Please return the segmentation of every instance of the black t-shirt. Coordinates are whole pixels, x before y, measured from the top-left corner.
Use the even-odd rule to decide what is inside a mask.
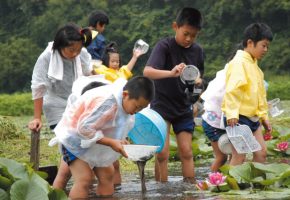
[[[151,108],[157,111],[162,117],[171,122],[173,122],[180,117],[184,118],[186,116],[192,115],[192,104],[187,98],[185,92],[186,87],[181,81],[179,76],[175,78],[167,78],[154,80],[156,91],[155,97],[151,103]],[[177,44],[175,38],[166,38],[158,42],[155,46],[145,66],[150,66],[156,69],[163,70],[171,70],[177,65],[183,62],[187,65],[195,65],[199,69],[202,77],[204,70],[204,53],[202,49],[199,45],[195,43],[189,48],[185,48]]]

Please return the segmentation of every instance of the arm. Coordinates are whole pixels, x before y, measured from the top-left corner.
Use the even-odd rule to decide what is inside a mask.
[[[245,71],[243,67],[242,63],[232,63],[229,67],[227,72],[226,75],[226,90],[224,98],[224,105],[225,111],[224,109],[227,119],[227,123],[229,126],[233,126],[237,124],[239,117],[239,111],[241,103],[243,96],[243,86],[247,84],[247,81]]]
[[[35,64],[32,76],[32,82],[31,86],[32,92],[32,98],[34,101],[34,118],[33,120],[29,122],[28,127],[31,131],[35,131],[38,132],[41,130],[42,126],[41,116],[42,112],[43,100],[43,96],[45,95],[48,82],[47,77],[48,68],[50,56],[50,53],[44,52],[39,56],[39,57]]]
[[[132,71],[133,68],[137,61],[140,56],[141,54],[142,56],[142,52],[138,50],[133,50],[133,55],[131,59],[127,65],[128,70]]]
[[[156,79],[171,78],[180,76],[181,72],[185,65],[184,63],[180,63],[180,64],[175,66],[172,70],[162,70],[156,69],[150,66],[146,66],[144,69],[143,74],[144,76],[149,78],[152,79]]]
[[[102,144],[108,146],[109,146],[115,151],[119,153],[125,157],[127,158],[128,156],[125,151],[123,147],[123,141],[110,138],[106,137],[103,138],[97,141],[98,144]]]
[[[31,131],[34,131],[39,132],[42,127],[41,115],[42,113],[43,98],[38,98],[40,99],[35,99],[34,102],[34,119],[31,121],[30,122],[28,126]]]

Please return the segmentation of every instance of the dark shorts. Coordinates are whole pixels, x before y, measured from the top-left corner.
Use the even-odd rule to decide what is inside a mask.
[[[62,145],[61,150],[63,156],[63,160],[69,165],[75,160],[78,158],[74,155],[63,146],[65,145]]]
[[[212,125],[210,125],[204,120],[202,120],[202,126],[205,134],[211,142],[217,142],[221,135],[222,135],[226,133],[225,130],[216,128],[211,126]]]
[[[188,117],[184,116],[186,117],[181,117],[169,123],[173,124],[172,125],[174,133],[177,134],[183,131],[189,132],[189,133],[193,134],[195,125],[195,123],[193,119],[193,116],[186,116]]]
[[[251,121],[248,117],[241,115],[239,115],[239,119],[238,123],[242,125],[246,125],[249,126],[249,127],[253,133],[259,128],[260,124],[260,122],[259,121],[255,122]],[[224,123],[226,127],[227,125],[226,118],[224,116]]]

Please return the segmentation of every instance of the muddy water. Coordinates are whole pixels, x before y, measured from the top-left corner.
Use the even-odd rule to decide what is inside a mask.
[[[160,183],[155,181],[154,178],[153,168],[149,166],[145,166],[144,175],[144,186],[141,181],[140,176],[137,165],[136,166],[136,170],[128,171],[122,171],[122,184],[120,190],[115,191],[115,194],[110,198],[96,198],[95,194],[95,190],[96,184],[90,189],[90,200],[101,200],[99,199],[108,200],[193,200],[197,199],[216,200],[243,200],[256,199],[260,200],[271,199],[277,199],[282,200],[290,199],[290,196],[281,195],[272,193],[267,193],[263,194],[262,191],[257,193],[257,196],[250,195],[251,193],[250,191],[243,193],[234,195],[234,194],[225,195],[221,193],[211,193],[207,191],[198,191],[193,184],[183,182],[183,178],[181,175],[181,169],[180,162],[171,162],[169,166],[169,172],[168,183]],[[207,163],[196,165],[195,169],[196,179],[199,180],[204,180],[209,172],[210,171],[209,167],[212,160],[208,158]],[[282,162],[290,164],[290,159],[270,159],[267,161],[274,162]],[[72,186],[72,182],[70,181],[67,190]],[[141,188],[145,186],[147,191]]]
[[[136,200],[140,199],[167,200],[178,200],[184,199],[188,200],[197,199],[204,199],[204,195],[201,193],[196,194],[192,194],[192,191],[196,191],[195,186],[189,183],[183,182],[183,178],[181,175],[181,167],[179,162],[170,163],[169,167],[169,171],[170,175],[167,183],[159,183],[154,180],[154,175],[153,168],[146,167],[146,162],[136,164],[136,170],[128,172],[122,172],[122,184],[120,190],[116,191],[113,197],[109,198],[97,198],[95,195],[95,191],[96,183],[90,190],[90,198],[88,199],[95,200],[103,199],[106,200]],[[209,171],[209,164],[202,166],[198,166],[195,171],[197,180],[201,180],[205,178]],[[70,181],[67,190],[72,186],[72,182]],[[140,174],[139,171],[137,165],[140,167]]]

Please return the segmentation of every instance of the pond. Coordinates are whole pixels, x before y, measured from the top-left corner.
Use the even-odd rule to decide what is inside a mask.
[[[287,190],[281,190],[280,192],[266,191],[257,191],[243,190],[235,192],[236,191],[225,193],[214,193],[207,191],[198,191],[195,186],[189,183],[183,182],[183,178],[181,174],[181,169],[180,162],[171,162],[169,165],[169,172],[168,183],[159,183],[154,180],[154,171],[152,166],[145,166],[145,171],[146,185],[147,191],[143,193],[142,191],[141,182],[139,175],[138,169],[136,164],[136,170],[122,172],[122,184],[120,190],[116,191],[113,197],[107,198],[96,198],[95,194],[95,188],[96,184],[94,184],[90,191],[90,199],[95,200],[99,199],[110,200],[142,200],[146,199],[151,200],[188,200],[203,199],[216,200],[233,199],[237,200],[256,199],[290,199],[290,192]],[[210,166],[211,160],[207,160],[207,163],[197,164],[195,168],[196,180],[204,180],[207,176],[210,171]],[[281,162],[281,160],[273,159],[270,161]],[[290,163],[289,159],[283,160],[285,162]],[[71,187],[72,182],[70,181],[68,188]]]

